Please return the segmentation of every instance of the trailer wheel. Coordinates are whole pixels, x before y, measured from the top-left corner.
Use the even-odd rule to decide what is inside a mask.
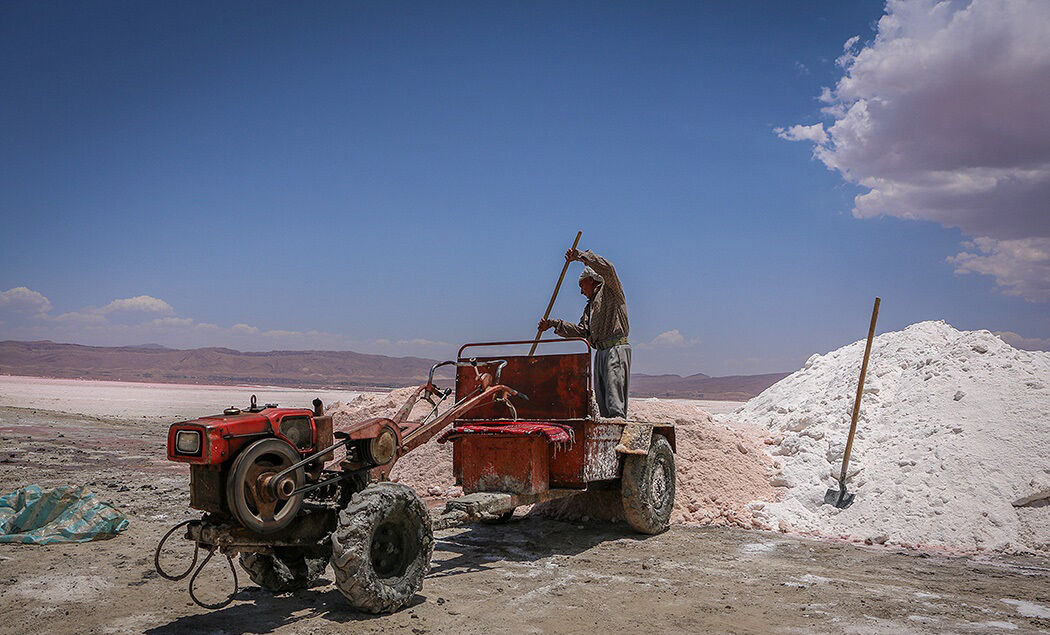
[[[653,435],[648,453],[644,455],[628,455],[625,459],[621,484],[621,493],[625,517],[629,525],[638,532],[648,534],[659,534],[668,528],[675,497],[675,475],[674,454],[668,441],[662,435]]]
[[[331,551],[329,544],[309,547],[273,547],[274,554],[256,553],[242,553],[239,558],[240,565],[248,574],[253,583],[273,593],[279,593],[308,588],[322,576],[329,562]]]
[[[412,489],[403,485],[385,482],[370,486],[354,495],[349,503],[339,514],[337,527],[332,536],[332,564],[338,588],[356,610],[372,613],[389,613],[402,608],[422,588],[423,580],[429,569],[433,548],[433,535],[430,517],[424,503]]]

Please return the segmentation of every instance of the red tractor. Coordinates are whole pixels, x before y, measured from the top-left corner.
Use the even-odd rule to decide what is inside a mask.
[[[507,520],[517,507],[580,493],[590,488],[617,489],[622,497],[625,518],[634,529],[648,534],[667,529],[675,492],[673,424],[650,424],[598,418],[592,396],[590,347],[576,353],[464,358],[466,348],[530,344],[526,342],[468,344],[461,348],[458,360],[439,363],[394,417],[365,419],[333,432],[332,418],[324,415],[320,400],[314,400],[312,409],[279,408],[272,404],[228,409],[222,414],[174,424],[168,430],[168,459],[190,464],[190,506],[206,512],[201,519],[174,526],[158,544],[154,561],[161,576],[177,580],[190,575],[190,594],[196,602],[211,609],[227,605],[233,596],[218,604],[202,604],[194,594],[194,580],[216,551],[226,555],[237,585],[234,554],[253,582],[275,593],[309,587],[331,563],[337,586],[357,610],[379,613],[400,609],[421,589],[433,548],[433,529],[478,520]],[[439,440],[453,442],[453,470],[466,495],[448,502],[443,513],[433,518],[413,489],[386,480],[398,458],[452,426]],[[162,548],[168,537],[182,526],[195,545],[194,560],[182,574],[170,575],[159,565]],[[434,372],[445,365],[456,367],[455,403],[439,415],[440,406],[453,392],[435,387]],[[421,398],[433,406],[423,419],[411,422],[408,415]],[[203,546],[209,554],[197,568],[197,550]],[[343,450],[346,456],[335,462],[335,451]]]

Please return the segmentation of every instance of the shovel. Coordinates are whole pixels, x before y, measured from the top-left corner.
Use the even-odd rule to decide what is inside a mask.
[[[543,316],[544,320],[548,319],[559,292],[562,283],[566,274],[570,262],[566,260],[549,303]],[[534,354],[543,332],[542,330],[538,330],[529,352],[528,356],[530,357]],[[582,235],[582,230],[579,230],[572,246],[572,249],[576,249]]]
[[[824,498],[824,504],[832,505],[837,508],[844,509],[850,506],[854,500],[855,494],[847,492],[846,481],[847,470],[858,419],[864,383],[881,299],[876,296],[870,325],[853,409],[850,429],[843,459],[840,475],[838,479],[840,490],[829,488],[826,492]]]

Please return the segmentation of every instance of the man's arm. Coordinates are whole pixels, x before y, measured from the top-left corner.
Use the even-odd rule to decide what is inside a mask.
[[[578,337],[589,338],[589,329],[585,323],[586,317],[578,324],[569,323],[563,320],[551,320],[555,334],[561,337],[570,338]]]
[[[538,325],[539,331],[544,331],[553,327],[555,334],[561,337],[571,338],[576,337],[589,338],[589,303],[578,324],[571,323],[558,319],[541,320]]]
[[[591,268],[602,277],[607,287],[617,295],[623,296],[623,289],[613,264],[604,258],[590,250],[583,251],[575,250],[569,250],[566,255],[567,259],[578,260]]]

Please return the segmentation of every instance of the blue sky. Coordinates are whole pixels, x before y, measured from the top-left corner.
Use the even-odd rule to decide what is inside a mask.
[[[1028,338],[1050,338],[1047,303],[1012,293],[987,272],[958,273],[949,260],[975,232],[940,220],[911,220],[886,213],[856,218],[853,198],[866,189],[813,158],[812,146],[779,138],[774,128],[822,121],[820,93],[846,72],[836,61],[850,36],[872,41],[884,10],[882,2],[808,3],[259,3],[7,3],[0,7],[0,215],[0,290],[26,287],[0,312],[0,338],[107,344],[225,345],[240,349],[341,348],[398,355],[446,356],[462,341],[531,337],[576,229],[584,230],[582,243],[614,261],[626,286],[637,371],[728,374],[793,370],[809,356],[863,337],[874,295],[883,296],[880,332],[941,318],[960,328],[1016,332]],[[553,314],[575,320],[583,307],[573,269]]]

